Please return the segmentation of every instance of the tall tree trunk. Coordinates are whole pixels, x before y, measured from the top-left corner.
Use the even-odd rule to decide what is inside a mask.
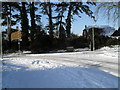
[[[22,13],[21,12],[22,16],[21,18],[22,20],[21,25],[22,23],[21,27],[22,25],[22,43],[24,47],[24,49],[27,49],[28,45],[27,47],[28,43],[28,39],[29,33],[28,32],[29,28],[27,14],[26,9],[25,4],[26,6],[26,2],[22,2],[22,11],[21,9]]]
[[[7,16],[7,22],[8,32],[7,30],[8,34],[9,47],[11,49],[11,6],[9,5],[10,10],[9,8],[10,12],[10,15],[9,13],[10,16]]]
[[[65,34],[65,30],[62,24],[62,20],[63,12],[61,12],[60,22],[59,31],[59,38],[63,41],[65,42],[65,38],[66,38]]]
[[[70,46],[70,39],[71,29],[71,25],[72,19],[71,21],[72,17],[72,7],[71,2],[68,10],[68,13],[66,21],[66,31],[67,35],[66,42],[66,46]]]
[[[51,38],[53,38],[53,28],[52,15],[52,10],[51,3],[49,1],[48,3],[49,7],[48,5],[49,9],[49,15],[48,13],[49,21],[49,33]]]
[[[34,3],[33,1],[30,5],[30,10],[31,22],[31,32],[30,36],[31,34],[31,40],[33,44],[34,41],[34,37],[36,25],[35,22],[35,10]]]
[[[71,25],[72,13],[72,5],[70,4],[67,17],[66,22],[67,26],[66,24],[66,28],[67,38],[70,38],[71,29]]]

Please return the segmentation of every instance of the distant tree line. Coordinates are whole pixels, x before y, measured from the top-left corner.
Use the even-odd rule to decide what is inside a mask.
[[[20,23],[22,32],[22,38],[21,49],[24,50],[36,50],[41,51],[57,48],[55,47],[64,48],[67,46],[65,45],[71,45],[69,44],[68,44],[71,37],[71,28],[74,17],[76,14],[79,18],[82,12],[83,13],[94,19],[93,12],[91,11],[89,6],[91,5],[95,5],[95,3],[93,2],[85,2],[87,3],[80,2],[62,2],[58,3],[46,2],[3,2],[2,5],[2,19],[4,20],[2,24],[2,25],[7,27],[7,32],[9,39],[9,41],[7,45],[10,46],[7,48],[11,49],[12,45],[11,38],[11,28],[18,23]],[[48,23],[47,26],[43,27],[41,20],[43,14],[47,16]],[[29,43],[28,37],[30,37],[31,41]],[[58,35],[58,38],[55,38],[55,35]],[[49,34],[46,33],[46,30],[48,30]],[[29,19],[28,17],[29,14]],[[55,14],[57,15],[54,15]]]

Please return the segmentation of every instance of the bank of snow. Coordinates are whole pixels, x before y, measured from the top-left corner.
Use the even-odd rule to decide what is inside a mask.
[[[103,49],[97,50],[93,52],[89,51],[75,52],[69,53],[65,53],[45,54],[30,54],[22,55],[18,57],[7,58],[3,59],[3,88],[118,88],[118,77],[113,74],[111,74],[108,72],[116,73],[115,70],[117,71],[118,70],[116,66],[118,63],[117,57],[119,56],[113,53],[118,53],[118,49],[112,48],[104,47]]]

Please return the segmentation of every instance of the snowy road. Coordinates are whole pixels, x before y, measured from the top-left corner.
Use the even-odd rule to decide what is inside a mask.
[[[35,60],[35,62],[39,64],[39,59],[46,60],[48,60],[55,63],[67,66],[73,66],[88,67],[92,66],[95,67],[99,68],[112,74],[118,76],[118,56],[117,54],[113,55],[115,56],[107,55],[108,54],[107,52],[105,53],[101,52],[101,53],[97,51],[93,52],[89,51],[85,51],[83,52],[64,53],[60,53],[46,54],[38,54],[34,55],[34,54],[22,56],[18,57],[20,58],[16,57],[13,57],[19,59],[19,58],[24,59],[31,59]]]
[[[27,54],[19,56],[13,57],[14,56],[5,57],[3,61],[4,63],[3,70],[3,87],[8,88],[6,87],[13,88],[56,88],[54,87],[59,88],[117,88],[118,86],[118,52],[116,48],[112,49],[105,48],[98,50],[97,50],[93,52],[89,51],[76,52],[66,53],[60,53],[40,54]]]

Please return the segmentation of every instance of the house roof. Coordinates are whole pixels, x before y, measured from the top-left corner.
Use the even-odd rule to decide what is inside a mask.
[[[92,28],[98,28],[99,31],[100,29],[104,30],[104,33],[101,33],[106,36],[111,36],[114,32],[115,30],[116,29],[107,25],[93,25],[91,26],[87,26],[86,29],[87,31]]]

